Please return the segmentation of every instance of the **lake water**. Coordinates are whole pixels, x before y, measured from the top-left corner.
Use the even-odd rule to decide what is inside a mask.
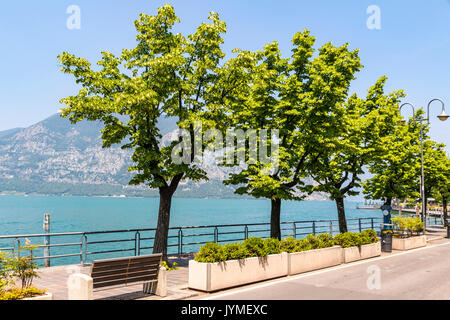
[[[0,196],[0,235],[34,234],[43,233],[43,213],[50,213],[51,219],[51,232],[55,233],[152,228],[156,227],[159,198],[124,198],[25,196]],[[253,199],[197,199],[173,198],[171,217],[171,227],[215,225],[224,224],[266,223],[270,220],[270,201]],[[283,201],[281,221],[323,220],[337,219],[337,215],[335,203],[331,201]],[[345,202],[347,218],[381,217],[381,212],[377,210],[356,210],[357,202]],[[127,252],[116,254],[97,254],[94,258],[102,258],[133,253],[133,243],[125,243],[105,244],[100,250],[130,248]],[[97,241],[115,239],[124,239],[135,238],[135,234],[111,234],[91,236],[88,241]],[[81,252],[76,246],[69,252],[69,248],[52,248],[52,255],[75,252]],[[52,244],[70,241],[80,242],[79,235],[61,240],[52,237]],[[189,235],[199,231],[193,231],[185,230],[183,244],[191,242]],[[177,233],[172,233],[173,238],[169,243],[174,245],[169,252],[177,251],[176,240]],[[58,259],[63,263],[76,262],[79,257]],[[11,240],[0,242],[0,248],[10,246]],[[99,250],[96,246],[90,245],[88,252]],[[147,243],[142,241],[142,248],[151,245],[151,239]],[[32,242],[42,243],[42,238],[33,238]],[[224,235],[221,239],[232,239],[234,235]],[[201,241],[210,241],[212,237],[205,236]],[[153,235],[139,234],[142,239]],[[193,245],[191,249],[195,250],[198,246]],[[150,252],[143,249],[141,254]],[[268,236],[263,233],[257,236]],[[185,252],[190,248],[183,248]]]

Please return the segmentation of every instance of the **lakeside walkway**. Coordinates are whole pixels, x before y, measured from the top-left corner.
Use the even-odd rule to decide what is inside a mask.
[[[177,262],[179,269],[168,271],[167,276],[168,293],[167,297],[163,298],[153,295],[142,293],[142,284],[131,285],[103,290],[94,291],[94,300],[175,300],[184,299],[198,295],[198,292],[187,289],[188,283],[188,261],[193,259],[193,254],[185,254],[181,256],[175,256],[169,257],[169,262]],[[53,294],[55,300],[68,300],[67,285],[68,278],[71,274],[80,272],[88,275],[90,271],[90,265],[83,266],[77,265],[65,265],[39,269],[39,277],[33,281],[33,285],[39,288],[44,288],[49,292]]]
[[[177,300],[185,299],[213,298],[224,293],[235,292],[249,288],[253,288],[276,281],[278,280],[267,281],[221,292],[213,294],[208,294],[188,289],[188,261],[193,259],[193,254],[185,254],[182,256],[173,256],[169,258],[170,262],[177,262],[179,269],[167,272],[168,282],[168,296],[164,298],[152,295],[142,293],[142,285],[133,285],[99,291],[94,291],[94,299],[105,300]],[[40,278],[35,278],[34,285],[39,288],[46,288],[48,292],[53,293],[55,300],[67,300],[67,282],[69,275],[75,272],[89,273],[90,266],[68,265],[70,266],[58,266],[47,268],[39,269]],[[450,243],[450,239],[446,239],[446,230],[438,227],[434,228],[431,227],[427,229],[427,235],[428,247],[432,247],[441,243]],[[277,296],[266,297],[263,295],[260,297],[254,292],[247,294],[225,296],[223,299],[244,299],[248,298],[253,299],[289,299],[284,291],[283,285],[281,290],[276,290],[270,291]],[[400,253],[404,252],[394,250],[390,253],[383,252],[381,258],[398,255],[397,259],[401,265],[406,263],[410,266],[415,265]],[[345,297],[351,299],[368,298],[381,298],[376,295],[363,294],[362,296],[354,295],[348,295]],[[307,296],[311,299],[327,299],[327,296],[321,296],[316,289],[318,295],[313,295]],[[359,265],[361,263],[351,263],[345,266]],[[425,270],[418,270],[423,274],[430,274]],[[282,278],[284,282],[288,281],[292,277]],[[363,261],[368,262],[379,258],[373,258]],[[297,299],[305,299],[305,297],[298,295]],[[329,274],[334,274],[338,271],[333,271],[332,268]],[[327,287],[324,285],[317,284],[318,287]],[[340,299],[338,294],[334,299]],[[296,285],[296,290],[301,288]],[[350,274],[343,277],[350,277]],[[367,278],[367,273],[363,275]],[[291,298],[296,298],[294,294]],[[449,296],[440,298],[450,298]],[[298,292],[304,292],[303,289]],[[328,292],[339,291],[332,290]],[[351,291],[356,294],[357,291]]]

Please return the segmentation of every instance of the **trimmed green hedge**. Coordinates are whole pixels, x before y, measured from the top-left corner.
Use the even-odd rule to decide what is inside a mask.
[[[338,244],[342,247],[348,247],[374,243],[378,241],[376,231],[372,230],[366,230],[360,233],[354,233],[350,232],[339,234],[333,238],[331,234],[325,233],[315,236],[311,234],[302,239],[296,239],[289,237],[280,240],[271,238],[265,239],[254,237],[249,238],[240,243],[233,243],[222,245],[215,243],[207,243],[202,246],[195,257],[195,261],[206,263],[221,262],[229,260],[245,259],[251,257],[266,257],[267,255],[276,254],[283,252],[291,253],[317,249],[331,247]]]
[[[344,248],[355,246],[359,246],[363,245],[377,242],[378,240],[376,231],[369,229],[360,233],[356,233],[350,232],[337,234],[334,238],[335,244],[340,246]]]
[[[396,233],[400,236],[409,236],[418,235],[423,231],[424,227],[424,223],[422,222],[420,217],[393,217],[392,220],[394,225],[394,229],[398,230]]]

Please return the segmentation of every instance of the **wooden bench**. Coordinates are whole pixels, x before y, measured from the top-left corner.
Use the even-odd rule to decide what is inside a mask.
[[[68,282],[69,300],[88,300],[92,299],[94,290],[102,290],[134,284],[143,283],[143,293],[155,294],[163,297],[167,295],[167,283],[166,270],[160,266],[162,254],[147,255],[121,258],[98,260],[93,261],[91,267],[90,276],[83,274],[77,274],[71,275]]]

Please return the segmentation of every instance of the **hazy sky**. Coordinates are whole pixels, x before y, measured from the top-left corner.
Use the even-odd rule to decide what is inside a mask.
[[[155,14],[157,8],[165,3],[172,3],[180,20],[177,30],[185,34],[192,32],[199,23],[206,20],[210,11],[216,11],[228,25],[224,48],[227,53],[234,48],[257,50],[265,44],[277,39],[284,54],[290,55],[290,41],[294,33],[307,28],[317,38],[317,45],[330,41],[337,45],[349,42],[351,48],[359,48],[362,63],[365,67],[358,75],[352,86],[352,91],[362,94],[382,75],[388,76],[388,90],[404,89],[408,95],[404,101],[413,103],[417,107],[425,106],[431,98],[439,97],[448,103],[447,111],[450,115],[450,0],[413,1],[409,0],[384,1],[378,0],[313,1],[291,0],[181,0],[177,1],[135,0],[122,1],[114,0],[60,0],[22,1],[3,2],[0,10],[1,70],[0,130],[28,126],[53,114],[60,108],[59,100],[63,97],[76,93],[76,85],[71,77],[60,72],[56,56],[65,50],[86,58],[95,64],[101,50],[120,54],[122,48],[132,48],[135,43],[135,32],[133,24],[139,13]],[[431,134],[433,139],[450,145],[450,120],[443,123],[434,117],[440,112],[440,103],[431,108],[432,122]],[[381,14],[381,29],[368,29],[366,22],[371,15],[366,12],[370,5],[379,6]],[[80,29],[69,29],[66,23],[70,15],[66,12],[70,5],[77,5],[81,11]],[[405,115],[410,115],[410,111],[405,109]]]

